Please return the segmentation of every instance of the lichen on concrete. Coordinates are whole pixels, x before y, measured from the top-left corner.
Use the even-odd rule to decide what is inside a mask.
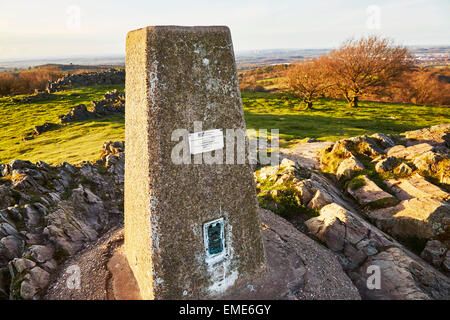
[[[232,234],[232,252],[217,270],[226,266],[225,275],[220,278],[221,288],[243,284],[259,276],[264,271],[264,253],[251,166],[247,164],[173,164],[171,157],[172,149],[178,143],[171,140],[172,131],[182,128],[194,133],[194,122],[203,120],[203,130],[216,129],[246,129],[240,95],[230,32],[227,27],[188,27],[167,26],[163,27],[148,27],[130,32],[127,37],[126,68],[126,137],[127,151],[125,177],[125,252],[134,273],[144,299],[176,299],[210,297],[223,293],[209,271],[204,256],[202,224],[223,217],[224,212],[229,212],[225,227],[228,234]],[[150,206],[151,197],[158,200]]]

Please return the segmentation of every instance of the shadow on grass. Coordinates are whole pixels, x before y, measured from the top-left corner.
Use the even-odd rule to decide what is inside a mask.
[[[87,119],[74,121],[66,123],[66,126],[75,125],[82,125],[86,124],[91,123],[90,127],[101,127],[109,123],[124,124],[125,122],[125,118],[124,114],[116,114],[114,115],[108,115]]]
[[[260,128],[271,129],[279,129],[280,135],[289,138],[303,138],[307,137],[314,138],[333,138],[338,139],[344,136],[350,136],[366,134],[372,134],[378,132],[397,134],[409,130],[420,129],[422,126],[411,123],[400,123],[396,120],[387,118],[381,119],[354,119],[346,117],[339,117],[332,113],[328,116],[323,115],[309,114],[266,114],[256,113],[246,110],[245,113],[247,128],[260,129]]]

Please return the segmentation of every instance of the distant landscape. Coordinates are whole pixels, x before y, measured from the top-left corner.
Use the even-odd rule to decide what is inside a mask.
[[[270,65],[288,63],[314,58],[329,52],[329,48],[321,49],[277,49],[236,51],[236,61],[238,69],[241,70]],[[86,67],[105,66],[124,66],[124,56],[111,56],[109,57],[91,57],[40,59],[20,60],[0,60],[0,71],[10,71],[16,69],[21,69],[43,65],[51,64],[62,65],[82,65]],[[450,64],[450,46],[432,46],[428,47],[414,46],[408,48],[416,58],[418,63],[425,65],[446,65]]]

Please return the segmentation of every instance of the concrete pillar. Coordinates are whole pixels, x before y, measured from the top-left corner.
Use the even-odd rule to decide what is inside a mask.
[[[223,154],[224,163],[227,146],[223,139],[228,128],[246,130],[230,32],[227,27],[199,27],[155,26],[128,32],[126,44],[126,143],[125,196],[125,252],[131,268],[139,285],[142,297],[146,299],[175,299],[218,298],[238,286],[249,284],[264,271],[265,259],[252,170],[249,164],[225,163],[206,164],[204,159]],[[178,150],[185,151],[182,162],[174,158]],[[173,132],[180,128],[181,136]],[[197,137],[192,133],[202,131]]]

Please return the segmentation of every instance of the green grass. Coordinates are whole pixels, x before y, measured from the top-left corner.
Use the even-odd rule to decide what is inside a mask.
[[[281,94],[242,92],[242,97],[247,125],[248,128],[278,128],[280,132],[280,146],[288,147],[306,137],[324,140],[334,141],[344,138],[365,134],[372,134],[378,132],[394,134],[442,123],[450,122],[450,107],[422,106],[407,104],[400,104],[361,102],[359,108],[349,108],[344,100],[322,99],[314,104],[313,110],[303,110],[305,106],[301,104],[299,100],[294,97]]]
[[[443,107],[361,102],[361,108],[351,110],[344,101],[339,100],[323,99],[316,103],[313,110],[304,110],[298,99],[288,95],[268,93],[252,93],[243,91],[242,96],[247,128],[280,129],[280,145],[288,148],[306,137],[333,141],[346,137],[378,132],[389,133],[398,133],[450,121],[450,109]],[[6,163],[14,159],[24,159],[34,161],[42,160],[52,164],[68,161],[74,163],[85,160],[94,160],[99,157],[103,142],[110,140],[124,140],[124,117],[118,115],[66,124],[55,130],[47,132],[28,141],[22,141],[23,136],[32,130],[34,126],[48,122],[59,123],[58,115],[65,114],[77,104],[84,103],[90,108],[90,101],[100,99],[106,91],[116,89],[123,91],[124,85],[108,85],[76,88],[56,93],[52,99],[40,102],[28,103],[12,103],[8,97],[0,98],[0,163]]]
[[[350,182],[348,186],[351,190],[356,190],[362,187],[366,184],[365,181],[362,176],[358,176],[354,178],[350,181]]]
[[[23,136],[33,130],[34,126],[48,122],[59,123],[58,115],[66,114],[73,106],[84,103],[89,109],[91,106],[90,101],[101,99],[106,91],[116,89],[123,91],[124,85],[112,85],[108,86],[96,86],[77,88],[55,93],[51,99],[32,103],[12,103],[8,97],[0,98],[0,163],[6,163],[13,159],[25,159],[33,161],[42,160],[51,163],[59,163],[64,161],[77,162],[84,160],[93,160],[99,156],[103,142],[109,140],[124,140],[124,116],[112,116],[86,121],[82,121],[64,125],[58,129],[47,132],[28,141],[22,141]]]

